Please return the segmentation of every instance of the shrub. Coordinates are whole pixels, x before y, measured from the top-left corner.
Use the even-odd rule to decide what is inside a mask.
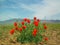
[[[33,21],[29,20],[31,19],[24,18],[23,21],[18,25],[22,25],[19,27],[17,24],[17,22],[14,22],[14,27],[15,29],[13,30],[16,30],[20,32],[20,33],[17,37],[17,42],[19,42],[23,43],[30,42],[28,43],[32,42],[36,43],[43,42],[44,39],[44,42],[48,40],[49,39],[45,36],[44,38],[44,34],[46,31],[47,27],[45,23],[42,25],[42,24],[39,19],[38,20],[35,16]],[[10,34],[12,34],[15,32],[13,31],[11,31]],[[13,33],[11,33],[11,32],[12,32]]]

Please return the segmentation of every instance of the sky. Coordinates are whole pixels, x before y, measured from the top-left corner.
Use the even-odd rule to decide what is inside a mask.
[[[26,18],[33,19],[33,17],[36,17],[40,19],[51,20],[60,20],[60,0],[0,0],[0,21],[9,20],[9,19],[18,18]]]

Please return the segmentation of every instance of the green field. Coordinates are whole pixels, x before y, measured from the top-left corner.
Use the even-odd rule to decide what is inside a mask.
[[[0,24],[0,45],[36,45],[33,43],[28,43],[22,44],[17,42],[16,39],[16,38],[19,33],[18,32],[14,32],[17,34],[11,35],[10,36],[9,32],[14,26],[11,24],[3,24],[5,25]],[[48,36],[49,40],[48,40],[46,45],[60,45],[60,23],[47,23],[47,26],[48,28],[45,34]],[[40,45],[39,43],[38,45]],[[45,45],[45,44],[44,43],[44,45]]]

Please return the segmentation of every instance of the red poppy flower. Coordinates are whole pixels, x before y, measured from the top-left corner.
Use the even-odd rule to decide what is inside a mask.
[[[15,30],[19,30],[19,29],[16,25]]]
[[[30,23],[30,19],[27,19],[27,22]]]
[[[24,21],[27,21],[27,18],[24,18]]]
[[[36,20],[36,17],[34,17],[34,20]]]
[[[41,22],[39,21],[41,20],[37,19],[38,22]]]
[[[32,35],[35,36],[36,36],[36,32],[33,31]]]
[[[37,29],[34,29],[32,34],[34,35],[32,36],[36,36],[37,33]]]
[[[44,25],[44,29],[47,29],[47,27],[48,26]]]
[[[35,32],[37,32],[37,29],[32,30]]]
[[[19,28],[19,31],[22,31],[22,28]]]
[[[37,26],[38,26],[39,22],[38,21],[34,21],[34,25]]]
[[[14,34],[14,30],[15,31],[13,28],[11,31],[10,29],[10,34]]]
[[[24,25],[21,27],[24,29],[26,29],[26,26]]]
[[[21,24],[24,25],[24,22],[22,20]]]
[[[43,39],[46,41],[49,39],[46,37]]]
[[[14,26],[17,26],[17,22],[14,22]]]

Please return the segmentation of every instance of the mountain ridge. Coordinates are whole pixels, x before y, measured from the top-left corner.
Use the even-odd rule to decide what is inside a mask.
[[[19,22],[23,20],[24,19],[19,19],[21,18],[17,19],[11,19],[3,21],[0,21],[0,24],[11,23],[15,22]],[[52,22],[57,23],[55,22],[59,23],[58,22],[60,23],[60,20],[41,20],[41,22],[45,21],[49,23],[54,23]],[[31,20],[32,20],[32,19],[31,18]]]

